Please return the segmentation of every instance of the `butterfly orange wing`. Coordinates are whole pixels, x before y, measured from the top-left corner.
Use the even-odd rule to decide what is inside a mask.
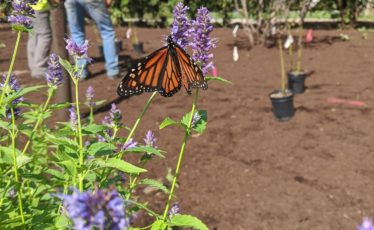
[[[184,50],[178,46],[175,47],[175,48],[178,59],[180,69],[181,73],[181,80],[184,86],[189,94],[191,93],[191,88],[200,88],[207,89],[208,87],[207,83],[201,69]]]
[[[146,92],[158,91],[161,95],[166,96],[171,96],[177,92],[178,92],[181,87],[180,77],[180,73],[177,69],[176,63],[174,62],[169,49],[167,45],[151,54],[150,56],[146,57],[143,61],[138,63],[136,67],[131,69],[131,71],[126,75],[117,89],[117,93],[121,96],[127,97],[133,95],[139,94]]]

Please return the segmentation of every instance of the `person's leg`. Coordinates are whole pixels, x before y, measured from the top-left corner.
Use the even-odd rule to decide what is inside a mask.
[[[82,4],[85,4],[84,1],[82,2],[78,0],[66,0],[64,4],[65,5],[69,28],[73,41],[79,45],[80,45],[84,44],[85,40],[84,16],[85,15],[84,8]],[[78,60],[78,65],[83,68],[86,68],[84,69],[82,78],[86,78],[88,73],[87,68],[86,70],[87,61],[85,60]]]
[[[34,55],[35,47],[34,49],[36,42],[36,35],[33,33],[28,33],[27,51],[27,55],[28,65],[30,72],[31,76],[34,77],[36,77],[33,75],[34,59]]]
[[[44,76],[47,69],[48,63],[48,56],[50,52],[51,48],[52,39],[52,35],[49,18],[49,11],[44,11],[42,12],[36,12],[36,22],[34,25],[34,31],[36,38],[36,42],[34,48],[33,46],[34,51],[33,66],[32,72],[32,76]]]
[[[119,74],[118,59],[118,55],[116,51],[115,42],[115,32],[111,20],[109,13],[107,9],[104,4],[104,0],[86,0],[86,10],[91,17],[95,22],[99,30],[102,39],[104,55],[106,65],[107,74],[109,78],[114,78]]]

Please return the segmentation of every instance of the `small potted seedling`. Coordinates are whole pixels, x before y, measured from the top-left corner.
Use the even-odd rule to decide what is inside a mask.
[[[143,42],[139,42],[137,31],[132,25],[133,24],[129,23],[128,35],[127,33],[126,37],[131,37],[132,43],[133,48],[137,53],[142,54],[144,53],[143,44]]]
[[[318,5],[319,0],[305,0],[301,2],[300,11],[300,22],[298,38],[297,49],[297,62],[295,68],[293,64],[292,45],[289,46],[289,50],[291,61],[291,69],[288,73],[288,88],[292,90],[296,94],[303,93],[305,89],[305,84],[306,72],[301,69],[301,63],[303,47],[303,34],[304,20],[308,10],[312,9],[317,3]],[[306,42],[312,42],[312,30],[308,30],[306,37]],[[288,27],[289,31],[291,29]]]
[[[272,110],[275,117],[277,119],[280,121],[286,121],[292,118],[294,114],[293,95],[293,94],[292,90],[286,88],[286,77],[284,64],[283,51],[282,42],[280,33],[279,32],[278,39],[278,45],[280,57],[281,81],[281,88],[280,90],[276,90],[270,93],[269,97],[272,103]]]

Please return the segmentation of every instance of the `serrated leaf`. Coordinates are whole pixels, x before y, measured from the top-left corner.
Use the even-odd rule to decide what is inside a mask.
[[[199,230],[209,230],[209,229],[202,221],[195,217],[190,215],[186,215],[178,214],[177,215],[173,215],[171,218],[170,223],[171,226],[182,227],[190,227]]]
[[[152,225],[152,226],[151,230],[165,230],[167,228],[167,224],[165,223],[161,220],[156,220]]]
[[[78,148],[78,144],[74,140],[64,137],[57,137],[51,134],[47,134],[46,137],[46,139],[53,143],[57,145],[67,145],[73,148],[79,149]]]
[[[51,175],[55,178],[56,178],[60,180],[65,180],[65,177],[63,173],[59,171],[53,169],[49,169],[44,172]]]
[[[144,153],[153,154],[163,158],[165,158],[163,154],[162,153],[163,151],[152,147],[150,146],[139,146],[131,148],[124,150],[125,154],[126,152],[137,153]]]
[[[3,121],[0,120],[0,128],[7,130],[11,130],[12,128],[12,123],[11,122],[7,122]]]
[[[88,151],[90,154],[91,155],[99,156],[108,155],[114,152],[112,151],[116,149],[116,147],[114,144],[103,142],[97,142],[92,144],[91,144],[88,149]]]
[[[57,110],[66,108],[70,107],[71,104],[69,103],[55,103],[57,104],[52,104],[48,106],[48,109],[51,110]]]
[[[217,81],[229,84],[233,84],[232,82],[221,77],[216,76],[218,77],[208,76],[204,78],[208,81],[212,81],[210,80],[215,81]]]
[[[107,160],[98,159],[94,159],[92,162],[100,167],[107,168],[114,168],[126,173],[135,174],[137,174],[148,171],[147,170],[143,169],[129,163],[117,158],[111,158]]]
[[[68,160],[64,161],[58,162],[58,164],[63,166],[69,173],[69,177],[70,176],[76,175],[77,169],[75,162],[74,162],[70,160]]]
[[[0,146],[0,163],[3,163],[11,165],[13,164],[12,148],[3,146]]]
[[[168,117],[166,118],[162,121],[162,122],[159,127],[159,129],[163,129],[164,128],[172,125],[176,125],[179,124],[179,123]]]
[[[40,85],[36,85],[38,86],[33,86],[22,88],[18,91],[11,94],[4,99],[5,103],[8,104],[12,102],[14,100],[27,94],[31,92],[34,92],[46,86]]]
[[[90,124],[82,128],[82,132],[85,134],[96,134],[103,131],[108,129],[108,127],[104,125]]]
[[[169,193],[169,189],[159,181],[151,179],[145,178],[147,179],[143,179],[140,183],[140,184],[149,186],[155,188],[156,188],[166,193]]]
[[[70,220],[67,216],[63,215],[58,215],[55,220],[54,226],[55,224],[56,229],[68,229],[70,224]]]

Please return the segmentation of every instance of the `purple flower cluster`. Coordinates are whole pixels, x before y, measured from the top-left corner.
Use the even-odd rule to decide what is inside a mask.
[[[76,129],[78,125],[78,120],[77,113],[75,107],[70,107],[69,110],[70,115],[69,113],[71,127],[73,130],[77,130]]]
[[[190,32],[192,39],[190,45],[192,49],[192,57],[194,61],[198,63],[202,69],[203,73],[206,74],[211,67],[212,69],[213,63],[209,59],[213,58],[213,54],[209,53],[211,49],[216,47],[215,41],[211,39],[209,35],[213,31],[213,26],[211,23],[211,17],[207,8],[201,6],[197,12],[196,20],[193,20],[191,24],[192,24]]]
[[[0,92],[4,90],[5,92],[5,96],[8,96],[13,94],[19,91],[20,89],[20,87],[13,73],[10,75],[9,80],[7,85],[5,85],[5,84],[7,73],[4,73],[2,78],[2,82],[0,82]],[[6,108],[6,115],[9,120],[12,116],[11,110],[10,106],[13,108],[14,116],[16,117],[20,115],[20,107],[19,109],[16,105],[24,100],[23,96],[18,98],[14,99],[9,107],[9,104]]]
[[[363,223],[359,226],[357,230],[374,230],[374,226],[372,220],[368,218],[364,218]]]
[[[37,0],[13,0],[12,3],[13,10],[12,14],[8,17],[8,22],[9,22],[14,26],[19,26],[24,27],[27,29],[32,29],[32,22],[30,18],[31,17],[35,14],[35,12],[31,7],[30,5],[33,5],[37,3]]]
[[[121,124],[122,114],[121,112],[113,102],[111,105],[111,109],[108,116],[107,114],[102,121],[102,124],[105,125],[112,127],[115,127],[120,125]],[[107,141],[106,138],[100,135],[97,135],[98,141],[101,142],[105,142]],[[106,133],[110,138],[113,134],[113,132],[112,130],[107,130]]]
[[[180,214],[180,208],[179,203],[174,203],[171,207],[169,211],[168,212],[168,217],[170,218],[175,215],[178,214]]]
[[[72,38],[68,38],[64,40],[67,44],[66,47],[65,47],[69,54],[75,58],[80,59],[85,59],[90,60],[90,58],[88,56],[88,40],[84,40],[86,41],[81,45],[78,45],[78,44],[74,42]]]
[[[177,44],[183,48],[185,48],[189,43],[188,39],[189,39],[190,22],[187,16],[187,12],[189,9],[189,7],[183,5],[183,3],[179,2],[175,7],[173,11],[174,19],[172,24],[171,33],[172,38]]]
[[[147,134],[146,132],[146,137],[143,139],[145,143],[146,146],[151,146],[149,147],[157,148],[156,143],[157,139],[155,138],[154,133],[150,130],[148,130]]]
[[[138,142],[137,142],[132,138],[130,138],[129,141],[128,141],[122,146],[122,150],[127,150],[133,148],[137,146]]]
[[[63,195],[59,196],[63,199],[63,204],[64,208],[74,224],[74,229],[81,230],[99,229],[122,230],[128,229],[129,225],[129,219],[125,215],[125,205],[123,200],[115,189],[96,189],[93,194],[90,190],[85,192],[74,191],[72,195]]]
[[[63,82],[63,70],[61,65],[59,61],[59,57],[54,53],[52,53],[49,58],[48,67],[48,69],[45,75],[46,80],[49,86],[57,87],[61,85]]]
[[[94,97],[95,93],[94,88],[90,85],[89,85],[86,91],[86,95],[85,93],[86,99],[86,104],[87,102],[88,106],[93,107],[97,104],[93,101],[92,100]]]

